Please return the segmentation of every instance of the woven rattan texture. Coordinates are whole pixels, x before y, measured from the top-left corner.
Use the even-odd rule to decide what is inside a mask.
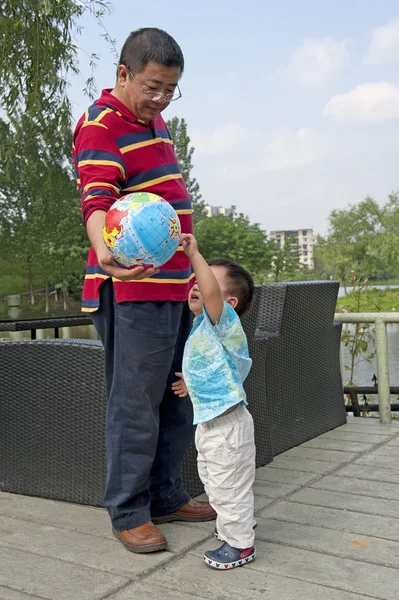
[[[197,452],[194,441],[195,427],[193,429],[193,439],[190,443],[184,457],[182,468],[183,480],[185,489],[194,497],[204,493],[204,487],[198,475],[197,462]]]
[[[0,342],[0,361],[2,376],[0,399],[0,490],[63,500],[102,507],[105,476],[105,450],[104,427],[106,403],[103,374],[103,351],[101,343],[96,341],[59,339],[22,342]],[[250,410],[254,416],[258,466],[271,462],[272,456],[346,422],[340,374],[339,349],[341,325],[332,325],[338,286],[333,282],[297,284],[271,284],[256,288],[255,300],[251,312],[242,319],[253,361],[253,368],[245,384]],[[202,492],[202,485],[197,474],[195,446],[191,444],[184,461],[182,478],[192,496]],[[263,339],[254,339],[255,332],[261,330]],[[274,314],[265,320],[264,310]]]
[[[16,326],[15,322],[11,321],[0,321],[0,331],[16,331]]]
[[[279,336],[268,339],[265,359],[267,408],[273,452],[273,456],[346,422],[346,413],[344,404],[339,359],[341,326],[333,323],[337,295],[339,286],[338,282],[304,282],[302,283],[287,283],[284,310]],[[263,294],[269,295],[273,286],[265,285],[262,290]],[[263,305],[268,303],[267,298]]]
[[[87,316],[77,316],[75,317],[66,317],[42,319],[9,321],[0,321],[0,331],[15,331],[35,329],[54,328],[77,326],[91,324],[91,318]]]
[[[103,372],[103,348],[99,341],[61,339],[0,343],[0,363],[3,372],[0,405],[0,490],[103,507],[103,495],[105,479],[105,419],[106,401]],[[202,493],[203,489],[197,470],[195,448],[193,443],[184,458],[183,477],[186,488],[193,496]]]
[[[253,361],[252,368],[246,380],[244,385],[249,405],[248,407],[254,419],[256,451],[256,465],[259,467],[271,462],[273,457],[269,422],[268,424],[267,404],[265,363],[266,361],[266,344],[264,340],[259,340],[255,339],[255,333],[258,329],[260,316],[260,304],[262,292],[262,286],[256,286],[254,300],[251,310],[244,316],[242,321],[247,337],[250,355]],[[280,310],[277,305],[273,310]]]
[[[259,339],[274,337],[278,335],[281,329],[282,321],[284,313],[284,308],[287,284],[276,284],[266,284],[261,287],[262,292],[260,298],[255,337]]]
[[[0,344],[0,359],[2,370],[2,381],[0,411],[0,490],[51,498],[98,506],[102,506],[105,475],[104,424],[106,403],[103,379],[103,349],[99,342],[86,342],[79,340],[49,340],[26,342],[8,342]]]

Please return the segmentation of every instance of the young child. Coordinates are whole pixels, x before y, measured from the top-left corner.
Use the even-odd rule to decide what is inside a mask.
[[[196,281],[189,295],[189,306],[195,317],[192,330],[185,347],[183,362],[183,374],[177,374],[182,378],[173,386],[176,394],[182,397],[189,393],[194,409],[194,422],[197,426],[195,440],[198,453],[198,470],[210,503],[217,513],[215,536],[224,543],[216,550],[205,552],[204,562],[210,567],[224,570],[242,566],[255,559],[254,536],[254,500],[252,488],[255,475],[255,452],[253,420],[246,407],[247,403],[243,383],[250,370],[252,362],[248,354],[247,340],[239,318],[250,307],[254,291],[254,285],[251,276],[240,266],[232,261],[221,259],[208,264],[199,252],[195,237],[190,234],[183,234],[181,242],[186,255],[190,258],[195,272]]]

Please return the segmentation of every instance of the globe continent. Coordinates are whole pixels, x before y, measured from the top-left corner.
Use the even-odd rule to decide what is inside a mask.
[[[104,241],[116,261],[125,267],[142,266],[151,266],[158,268],[170,260],[179,246],[181,233],[179,218],[171,205],[159,196],[146,192],[130,193],[116,201],[107,212],[103,232]]]

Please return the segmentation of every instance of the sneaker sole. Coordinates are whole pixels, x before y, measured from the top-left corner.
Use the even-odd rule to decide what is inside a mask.
[[[169,523],[174,521],[193,522],[204,522],[214,520],[216,519],[216,513],[212,513],[212,514],[204,516],[191,516],[177,515],[173,514],[162,517],[152,517],[151,521],[155,524],[162,524]]]
[[[211,559],[204,555],[204,560],[205,564],[211,568],[221,570],[228,570],[239,567],[242,567],[251,562],[255,560],[256,556],[256,551],[254,553],[247,557],[243,559],[229,563],[219,563]]]
[[[167,541],[162,542],[158,544],[138,545],[128,544],[123,540],[119,534],[119,532],[113,529],[112,531],[114,536],[121,542],[128,551],[136,553],[149,553],[164,550],[167,548]]]

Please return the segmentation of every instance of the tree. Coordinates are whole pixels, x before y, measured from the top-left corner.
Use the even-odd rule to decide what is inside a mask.
[[[387,270],[386,275],[387,279],[392,273],[397,274],[399,266],[399,192],[392,192],[389,196],[388,201],[383,207],[381,211],[381,217],[382,233],[380,237],[379,250],[381,259]]]
[[[187,132],[187,125],[184,118],[174,117],[170,120],[166,122],[173,141],[178,162],[188,191],[190,196],[193,208],[193,217],[196,224],[204,215],[205,204],[202,199],[198,182],[190,175],[193,168],[192,159],[194,151],[194,147],[190,145],[190,138]]]
[[[45,122],[47,117],[58,111],[70,116],[70,105],[66,93],[69,73],[79,73],[78,58],[78,48],[75,42],[75,34],[80,33],[79,21],[86,12],[90,12],[99,25],[103,28],[102,17],[110,5],[107,1],[99,0],[0,0],[0,95],[2,99],[2,109],[9,115],[17,109],[27,112],[31,117]],[[93,76],[86,81],[86,88],[89,93],[92,88]],[[93,53],[89,58],[91,66],[95,65],[96,57]]]
[[[2,138],[3,144],[0,154],[0,223],[2,233],[6,234],[11,257],[26,265],[31,295],[31,302],[34,303],[34,286],[33,277],[34,267],[48,281],[67,283],[73,271],[83,271],[84,264],[81,260],[88,245],[84,230],[81,224],[80,205],[73,173],[70,151],[70,138],[62,127],[57,127],[57,120],[53,123],[56,143],[46,144],[46,130],[42,131],[39,125],[25,114],[20,120],[12,118],[8,124],[0,120],[0,129],[6,136]],[[11,151],[14,157],[12,162],[7,159]]]
[[[261,274],[270,269],[273,255],[274,246],[268,242],[266,234],[257,223],[251,224],[248,218],[241,213],[237,213],[234,206],[228,216],[220,215],[204,218],[197,223],[196,230],[196,235],[201,253],[209,260],[220,257],[229,258],[240,263],[245,268],[255,277],[261,276]]]
[[[315,262],[318,266],[319,270],[323,272],[328,278],[333,278],[338,280],[343,284],[346,295],[346,288],[352,268],[353,262],[353,258],[350,254],[346,242],[341,242],[336,241],[332,242],[327,238],[321,236],[317,236],[314,251],[314,256]]]
[[[79,21],[86,12],[90,12],[99,25],[103,28],[102,17],[111,4],[102,0],[0,0],[0,94],[2,101],[2,120],[11,125],[11,130],[20,125],[39,132],[42,143],[54,147],[58,154],[59,138],[71,138],[71,107],[67,94],[68,77],[71,73],[79,74],[78,55],[78,48],[75,42],[75,36],[80,33]],[[0,143],[1,161],[14,164],[15,160],[12,146],[6,143],[2,136]],[[85,92],[90,95],[94,89],[94,80],[92,76],[86,81]],[[92,69],[95,65],[96,57],[93,53],[89,58]],[[105,31],[105,36],[112,45],[113,42]],[[23,153],[22,145],[19,150]]]
[[[68,77],[72,73],[79,74],[78,53],[75,37],[80,34],[79,21],[86,12],[90,13],[105,33],[104,37],[114,46],[101,22],[104,12],[112,6],[105,0],[0,0],[0,93],[2,100],[2,117],[0,123],[0,230],[2,235],[7,237],[11,256],[26,263],[33,302],[33,267],[38,266],[43,274],[55,281],[69,281],[87,242],[80,222],[79,203],[70,155],[71,135],[71,106],[67,96]],[[86,82],[85,90],[88,95],[95,91],[92,75]],[[91,67],[95,67],[96,57],[93,53],[89,58]]]
[[[311,273],[307,267],[299,263],[299,252],[296,237],[289,237],[284,240],[284,246],[282,247],[276,242],[272,240],[274,244],[273,255],[271,266],[271,274],[275,282],[283,281],[288,281],[298,279],[303,279],[312,278]],[[299,278],[299,274],[303,275]]]
[[[326,237],[318,236],[315,251],[317,258],[323,262],[327,271],[334,277],[338,277],[345,286],[352,270],[363,278],[367,278],[376,273],[381,265],[381,258],[379,250],[381,239],[382,227],[381,222],[382,212],[380,206],[369,196],[359,204],[351,205],[346,209],[332,211],[329,217],[329,229]]]

